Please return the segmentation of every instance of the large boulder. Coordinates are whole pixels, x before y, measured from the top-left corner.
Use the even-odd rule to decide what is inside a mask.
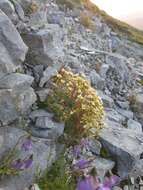
[[[6,125],[12,122],[17,119],[20,115],[25,113],[36,100],[36,96],[33,89],[29,86],[31,85],[33,81],[33,77],[23,74],[17,73],[13,73],[11,74],[5,75],[0,81],[0,119],[1,125]]]
[[[27,52],[28,48],[27,47],[24,43],[18,32],[15,27],[7,16],[0,10],[0,50],[1,48],[0,55],[0,77],[6,73],[9,73],[14,72],[18,69],[21,68],[21,63],[25,60],[25,56]]]
[[[49,141],[47,142],[44,140],[32,137],[32,149],[26,152],[27,151],[22,151],[21,146],[23,140],[21,140],[16,150],[19,152],[18,158],[24,158],[29,155],[33,154],[33,161],[32,166],[24,171],[21,171],[19,175],[17,176],[12,176],[4,178],[0,183],[0,189],[7,190],[18,190],[23,189],[28,186],[31,185],[36,175],[38,175],[37,171],[42,172],[48,167],[46,166],[50,166],[55,159],[57,154],[56,147],[55,143]],[[29,135],[26,132],[20,129],[12,127],[1,127],[0,139],[2,139],[0,143],[0,155],[2,156],[5,152],[9,150],[18,142],[19,138],[25,135]]]
[[[38,30],[32,31],[23,35],[24,40],[30,49],[29,54],[27,61],[29,61],[30,64],[35,64],[33,65],[39,64],[46,65],[44,66],[49,66],[59,62],[62,61],[64,55],[63,50],[62,40],[63,34],[62,29],[56,24],[49,24],[51,25],[46,25],[45,28]]]
[[[125,178],[129,175],[133,175],[135,168],[135,166],[141,159],[143,151],[143,134],[137,132],[129,129],[117,127],[110,127],[112,126],[104,128],[100,134],[100,138],[103,145],[108,151],[112,157],[117,162],[117,166],[118,172],[121,177]],[[136,169],[136,174],[138,175],[139,170],[138,172]]]
[[[5,75],[5,76],[1,78],[0,83],[0,89],[12,89],[18,87],[30,86],[32,83],[34,79],[33,78],[33,77],[23,74],[19,73],[10,73],[12,74]]]

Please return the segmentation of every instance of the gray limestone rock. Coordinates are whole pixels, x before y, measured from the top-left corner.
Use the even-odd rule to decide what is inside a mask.
[[[91,164],[95,165],[96,170],[97,174],[98,175],[102,178],[104,178],[105,174],[110,170],[112,170],[115,164],[113,161],[101,158],[102,157],[97,157],[93,163]]]
[[[1,126],[6,125],[9,123],[10,123],[17,119],[19,114],[18,113],[17,111],[12,97],[11,90],[0,90],[0,124]]]
[[[43,77],[41,78],[39,86],[42,87],[43,87],[46,82],[48,82],[51,77],[57,74],[58,70],[60,67],[60,65],[56,65],[58,66],[51,66],[47,67],[47,68],[43,73]]]
[[[52,118],[54,116],[48,112],[47,112],[43,110],[39,110],[39,113],[38,111],[34,111],[30,116],[33,122],[32,123],[29,127],[33,136],[43,138],[55,140],[60,136],[63,134],[64,128],[64,124],[55,122]]]
[[[42,88],[44,89],[41,89],[37,91],[36,92],[37,95],[40,101],[40,102],[44,102],[46,99],[50,91],[50,89],[46,88]]]
[[[142,125],[138,122],[134,120],[130,119],[129,119],[127,123],[127,127],[130,129],[135,130],[133,131],[137,131],[141,133],[142,133]]]
[[[14,23],[18,22],[18,19],[17,14],[16,14],[14,5],[10,2],[12,1],[6,0],[1,0],[0,3],[0,9],[8,16],[10,20]]]
[[[15,71],[22,66],[21,65],[21,64],[24,60],[28,49],[26,45],[24,43],[18,32],[15,27],[6,15],[0,10],[0,50],[1,48],[0,55],[0,76],[1,74],[10,73]]]
[[[126,118],[115,110],[113,109],[105,109],[105,112],[108,119],[112,121],[116,122],[120,124],[123,124],[125,122]]]
[[[97,72],[93,70],[93,71],[90,72],[90,75],[91,85],[95,87],[100,90],[103,90],[104,88],[104,79],[100,77],[100,76]]]
[[[128,110],[129,108],[129,102],[127,101],[117,101],[116,103],[120,108]]]
[[[33,81],[33,77],[26,75],[18,73],[13,73],[11,74],[5,75],[0,81],[0,119],[1,125],[6,125],[14,121],[19,118],[20,115],[25,113],[36,100],[36,96],[33,89],[29,86],[31,85]]]
[[[135,84],[134,74],[133,73],[132,69],[129,65],[127,60],[126,57],[120,56],[122,55],[113,54],[111,55],[107,55],[106,58],[106,64],[110,65],[109,66],[109,68],[107,72],[106,83],[107,86],[110,91],[111,91],[112,95],[116,96],[116,95],[121,93],[122,95],[126,96],[129,89],[133,88]]]
[[[102,66],[101,64],[99,75],[100,73],[100,76],[104,78],[105,80],[107,72],[109,68],[109,65],[105,64],[103,64]]]
[[[129,173],[132,175],[132,170],[133,170],[135,165],[140,159],[143,152],[143,134],[139,133],[129,129],[113,127],[109,126],[102,130],[101,134],[100,132],[100,137],[102,145],[107,149],[110,154],[114,159],[117,163],[117,167],[119,175],[124,178],[125,177],[127,177]],[[137,171],[136,171],[137,173],[139,172]]]
[[[123,116],[128,119],[133,119],[133,115],[134,116],[132,111],[128,110],[126,110],[118,108],[117,111],[117,112]]]
[[[100,151],[102,146],[100,142],[97,140],[90,140],[89,149],[92,153],[96,155],[100,155]]]
[[[39,64],[43,65],[48,66],[52,65],[56,63],[59,63],[59,60],[63,61],[62,60],[64,56],[63,47],[62,41],[63,33],[59,25],[53,24],[49,24],[51,25],[46,25],[45,28],[38,30],[38,31],[36,30],[29,32],[24,35],[23,36],[25,42],[28,46],[30,49],[28,58],[29,64],[35,64],[33,65]]]
[[[12,74],[8,74],[1,78],[0,83],[0,89],[11,89],[19,87],[31,86],[32,83],[34,79],[33,77],[23,74],[17,73],[10,73]]]

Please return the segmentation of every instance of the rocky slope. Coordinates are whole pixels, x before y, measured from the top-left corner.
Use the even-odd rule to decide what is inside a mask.
[[[74,73],[84,74],[91,84],[97,91],[97,93],[102,99],[105,110],[105,123],[106,127],[99,135],[99,140],[103,147],[107,149],[113,159],[114,164],[109,160],[103,161],[102,159],[98,161],[99,167],[104,165],[104,172],[116,166],[117,172],[121,179],[125,179],[129,176],[135,179],[139,176],[143,176],[143,161],[142,157],[143,151],[143,131],[142,133],[143,120],[143,45],[140,44],[127,38],[125,34],[118,33],[107,21],[104,16],[90,6],[79,5],[75,4],[72,8],[53,0],[37,0],[33,1],[29,0],[0,0],[0,99],[0,156],[16,143],[20,136],[24,135],[28,129],[32,135],[33,147],[32,152],[35,156],[33,165],[29,172],[25,171],[19,176],[8,178],[0,181],[0,188],[4,190],[18,190],[23,189],[32,183],[38,166],[42,171],[48,167],[56,158],[62,146],[56,143],[57,138],[63,134],[64,126],[52,120],[52,116],[45,108],[41,107],[45,100],[49,92],[49,80],[56,72],[62,66],[70,67]]]

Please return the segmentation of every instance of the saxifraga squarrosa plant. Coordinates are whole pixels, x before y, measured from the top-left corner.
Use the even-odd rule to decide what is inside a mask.
[[[70,70],[66,70],[65,68],[61,68],[58,73],[58,74],[52,77],[51,79],[52,83],[51,90],[47,99],[46,103],[49,110],[49,111],[53,112],[56,120],[61,122],[65,122],[66,126],[65,129],[69,132],[70,136],[78,137],[80,140],[80,137],[92,135],[92,136],[96,136],[101,128],[103,127],[103,117],[104,113],[102,103],[100,99],[96,94],[96,91],[90,85],[87,80],[84,79],[84,78],[77,74],[72,73]]]
[[[65,149],[66,148],[77,147],[79,146],[75,145],[81,141],[79,140],[83,141],[83,137],[88,137],[89,135],[96,136],[99,131],[103,126],[103,121],[102,123],[104,113],[103,108],[101,101],[96,94],[96,92],[84,78],[77,74],[72,73],[71,71],[66,69],[62,67],[59,71],[55,76],[51,77],[51,89],[46,101],[44,102],[44,106],[47,106],[48,110],[54,113],[54,119],[59,122],[65,122],[65,131],[67,138],[63,140],[66,145]],[[72,171],[72,161],[69,162],[64,152],[54,164],[53,164],[51,168],[46,170],[44,175],[38,180],[39,187],[43,190],[53,190],[57,189],[62,190],[73,190],[76,188],[77,180],[81,176],[81,172],[79,171],[76,173]],[[74,156],[72,159],[74,160]]]

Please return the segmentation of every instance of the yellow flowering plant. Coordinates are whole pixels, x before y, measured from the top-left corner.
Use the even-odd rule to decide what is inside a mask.
[[[86,135],[84,136],[90,135],[95,136],[103,126],[103,121],[102,123],[104,113],[102,103],[100,99],[96,94],[96,91],[90,85],[88,81],[79,75],[73,73],[69,70],[67,70],[63,68],[61,68],[58,73],[58,74],[52,77],[51,79],[52,83],[51,90],[46,102],[47,105],[49,110],[55,114],[55,119],[59,121],[65,122],[68,129],[69,127],[74,133],[74,135],[82,135],[80,136]]]

